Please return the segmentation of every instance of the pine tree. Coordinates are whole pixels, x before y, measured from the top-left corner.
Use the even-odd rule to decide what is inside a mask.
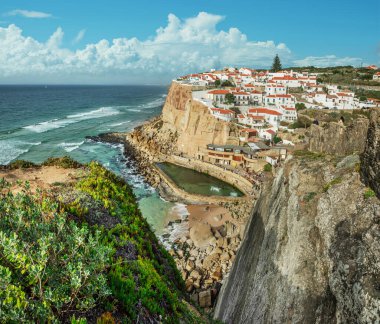
[[[276,56],[274,58],[272,66],[272,72],[276,72],[282,69],[282,67],[280,59],[277,53]]]

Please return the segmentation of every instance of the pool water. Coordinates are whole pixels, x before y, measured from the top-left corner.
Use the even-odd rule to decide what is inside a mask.
[[[176,185],[187,192],[192,194],[196,194],[208,196],[221,196],[240,197],[244,195],[240,190],[233,186],[221,180],[204,173],[199,172],[194,170],[170,163],[166,162],[156,164],[167,176],[169,176]]]

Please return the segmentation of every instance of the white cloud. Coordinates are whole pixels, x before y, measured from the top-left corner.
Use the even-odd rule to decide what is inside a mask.
[[[33,11],[17,9],[7,13],[8,16],[20,16],[28,18],[49,18],[53,16],[51,14],[37,11]]]
[[[303,59],[299,60],[295,60],[294,63],[298,66],[313,66],[318,67],[339,66],[349,66],[347,65],[356,66],[360,66],[363,61],[361,58],[349,57],[338,57],[334,55],[327,55],[325,56],[309,56]]]
[[[206,70],[230,65],[237,66],[267,67],[271,65],[274,55],[279,54],[283,65],[296,64],[300,65],[341,64],[353,64],[351,60],[360,60],[348,58],[339,59],[334,56],[324,57],[310,57],[293,62],[289,48],[283,43],[276,43],[270,40],[266,41],[255,41],[251,40],[237,28],[231,28],[227,30],[218,30],[217,26],[225,17],[202,12],[196,16],[182,20],[172,14],[168,15],[168,22],[166,26],[157,29],[155,35],[145,41],[135,38],[117,38],[110,41],[103,39],[96,43],[92,43],[74,51],[61,46],[64,35],[62,28],[58,28],[46,42],[40,42],[31,37],[24,36],[22,30],[14,25],[10,25],[6,28],[0,28],[0,83],[19,82],[25,83],[32,82],[45,83],[49,82],[92,83],[166,83],[172,78],[189,72]],[[83,38],[85,30],[78,32],[76,40]]]
[[[79,31],[75,38],[74,38],[72,43],[75,44],[79,43],[84,37],[86,32],[86,29],[83,29]]]

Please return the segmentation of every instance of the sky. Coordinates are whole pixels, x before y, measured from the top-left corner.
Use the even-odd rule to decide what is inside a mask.
[[[64,0],[0,0],[0,84],[31,83],[55,84],[167,84],[172,79],[184,74],[229,66],[245,66],[255,68],[269,68],[276,53],[280,56],[283,66],[322,66],[344,65],[363,66],[371,64],[380,65],[380,0],[321,0],[317,1],[285,0],[260,1],[252,0],[141,0],[137,1],[123,0]]]

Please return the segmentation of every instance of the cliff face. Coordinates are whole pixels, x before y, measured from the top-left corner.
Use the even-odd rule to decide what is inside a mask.
[[[255,207],[243,241],[237,255],[228,279],[224,284],[216,308],[215,317],[229,323],[279,323],[288,322],[295,323],[376,322],[380,320],[380,290],[378,284],[380,280],[380,201],[375,197],[365,198],[364,194],[367,190],[361,182],[357,166],[358,156],[350,156],[343,159],[329,158],[310,153],[289,161],[279,170],[272,184],[268,184],[264,190]]]
[[[371,113],[371,119],[368,131],[368,137],[366,143],[365,150],[362,156],[361,172],[364,182],[372,188],[380,199],[380,112],[375,110]]]
[[[229,143],[231,130],[230,124],[226,122],[217,120],[208,112],[208,108],[201,103],[192,99],[192,87],[173,82],[170,88],[163,110],[160,120],[156,128],[151,128],[151,123],[141,129],[141,133],[146,134],[150,134],[153,145],[159,149],[163,147],[166,154],[168,149],[177,152],[181,152],[191,157],[196,157],[199,148],[204,149],[209,143],[222,144]],[[170,147],[167,146],[170,142]]]
[[[359,118],[354,120],[351,125],[345,126],[342,124],[334,122],[327,123],[322,126],[315,125],[311,125],[307,133],[310,138],[309,145],[309,150],[316,152],[322,152],[330,154],[345,155],[355,153],[362,153],[366,142],[368,126],[369,122],[367,118]]]

